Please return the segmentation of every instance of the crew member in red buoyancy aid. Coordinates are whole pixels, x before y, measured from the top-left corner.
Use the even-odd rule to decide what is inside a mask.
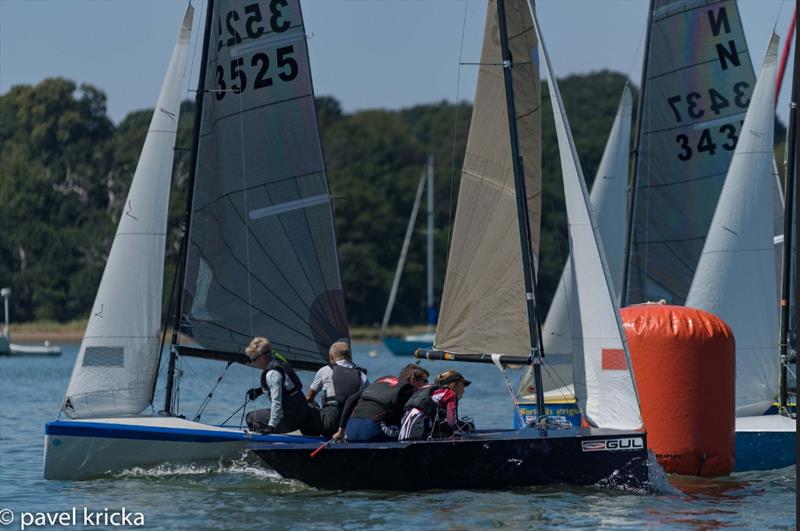
[[[444,437],[463,432],[473,431],[474,427],[471,422],[459,420],[458,415],[458,401],[462,398],[466,387],[472,383],[456,371],[450,370],[441,374],[437,377],[434,385],[425,386],[416,391],[406,404],[399,435],[399,440],[407,440],[420,439],[430,436],[437,437]]]
[[[351,396],[346,403],[340,422],[340,426],[333,438],[340,441],[346,436],[348,442],[363,442],[396,440],[405,405],[415,390],[427,384],[429,375],[428,371],[417,365],[409,364],[400,371],[399,377],[387,376],[378,379],[364,390]]]
[[[323,436],[331,437],[338,429],[343,409],[349,397],[365,389],[370,383],[366,375],[366,370],[355,365],[352,361],[352,356],[350,348],[347,343],[339,341],[330,346],[329,354],[330,364],[323,367],[317,372],[310,386],[306,396],[313,409],[313,414],[320,414],[321,430]],[[317,409],[313,399],[321,390],[322,406],[321,410]]]
[[[244,351],[255,367],[263,367],[260,386],[249,390],[247,396],[249,400],[254,400],[263,394],[267,394],[271,404],[270,408],[255,410],[247,414],[246,421],[250,430],[267,434],[276,433],[288,433],[299,429],[305,435],[320,435],[319,420],[311,414],[311,409],[302,392],[302,383],[286,358],[274,351],[269,340],[262,337],[255,337]]]

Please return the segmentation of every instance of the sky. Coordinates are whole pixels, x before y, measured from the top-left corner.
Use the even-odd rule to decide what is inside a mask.
[[[337,98],[345,111],[379,108],[395,109],[439,101],[473,100],[478,67],[458,63],[478,62],[485,14],[484,0],[303,0],[302,5],[306,25],[315,93]],[[61,76],[98,87],[108,95],[108,114],[117,123],[130,111],[154,107],[187,0],[0,0],[0,95],[16,84],[34,84],[48,77]],[[538,0],[537,8],[542,30],[557,76],[609,69],[629,75],[638,86],[648,1],[644,0]],[[773,27],[784,38],[795,3],[790,0],[740,0],[739,7],[754,66],[758,70]],[[777,111],[786,123],[792,67],[788,67]],[[189,89],[195,87],[199,62],[190,55],[185,98],[194,98]],[[195,0],[194,42],[203,24],[205,0]]]

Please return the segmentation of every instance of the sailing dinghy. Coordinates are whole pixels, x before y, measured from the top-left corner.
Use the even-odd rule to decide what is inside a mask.
[[[435,348],[417,352],[418,357],[503,364],[532,364],[540,384],[541,344],[535,312],[535,272],[541,183],[539,115],[538,42],[547,68],[562,164],[576,292],[581,302],[575,321],[582,333],[576,339],[581,345],[580,365],[586,392],[579,395],[589,428],[580,428],[542,416],[536,424],[517,430],[486,431],[443,439],[396,442],[334,444],[311,458],[315,445],[296,443],[277,445],[253,443],[254,452],[283,476],[322,488],[413,490],[436,488],[492,488],[562,483],[581,485],[610,484],[644,489],[648,484],[646,438],[644,433],[626,345],[602,249],[555,78],[531,5],[525,0],[489,0],[478,83],[459,196]],[[537,396],[541,415],[544,406],[539,384]]]
[[[304,27],[298,0],[246,3],[231,0],[209,1],[207,7],[187,205],[188,234],[182,246],[173,337],[166,372],[166,398],[162,412],[152,414],[160,355],[161,296],[167,210],[173,152],[193,8],[187,10],[117,232],[58,420],[46,424],[44,478],[75,479],[163,463],[239,458],[250,441],[315,441],[319,438],[256,434],[240,427],[217,426],[183,418],[178,409],[178,358],[192,356],[248,364],[243,350],[254,335],[268,335],[276,349],[298,369],[315,370],[327,363],[330,343],[349,336],[341,287],[330,197],[318,131]],[[193,342],[180,345],[178,332]]]
[[[781,468],[796,463],[796,423],[787,411],[785,396],[781,400],[783,407],[775,414],[765,414],[779,392],[779,339],[775,332],[779,330],[779,304],[773,274],[776,268],[773,241],[772,210],[774,105],[778,46],[778,36],[773,33],[742,127],[742,132],[734,154],[686,302],[687,306],[700,308],[723,318],[733,330],[736,341],[736,457],[738,470]],[[790,252],[792,246],[784,246],[784,252]],[[792,209],[786,208],[790,220]]]
[[[632,202],[628,230],[630,253],[618,247],[620,202],[595,201],[595,188],[591,193],[615,286],[621,289],[622,302],[634,303],[663,298],[679,303],[686,297],[700,259],[702,246],[711,229],[711,220],[744,125],[744,119],[756,81],[735,0],[715,2],[674,0],[651,0],[636,140]],[[769,361],[754,371],[740,371],[741,388],[759,389],[760,404],[750,403],[736,420],[736,471],[784,467],[795,462],[795,429],[791,421],[770,413],[767,418],[750,416],[770,406],[777,392],[777,379],[768,366],[775,367],[778,359],[772,347]],[[569,289],[564,289],[566,268],[543,328],[549,378],[544,379],[548,409],[567,415],[577,424],[580,419],[573,395],[569,356],[558,356],[563,352],[572,353],[568,315]],[[760,192],[769,194],[758,214],[769,221],[778,242],[785,227],[780,189],[776,173],[771,166],[769,182],[762,181]],[[534,414],[535,402],[527,389],[532,379],[529,370],[519,392],[519,407],[523,418]],[[758,276],[764,306],[775,295],[765,282],[771,276]],[[615,262],[626,258],[623,279],[613,276]],[[774,327],[761,323],[759,335],[774,338]],[[758,315],[759,322],[776,314],[775,307]],[[677,47],[687,50],[687,54],[673,54]],[[609,154],[611,136],[602,160]],[[716,276],[712,267],[704,275]],[[782,244],[774,246],[780,257]]]

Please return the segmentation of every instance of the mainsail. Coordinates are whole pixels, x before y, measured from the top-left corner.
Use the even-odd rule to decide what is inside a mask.
[[[131,185],[66,394],[62,409],[69,417],[80,418],[139,413],[150,403],[158,366],[163,274],[167,217],[173,160],[173,151],[177,130],[183,81],[194,9],[189,5],[185,15]]]
[[[623,305],[664,298],[672,304],[683,304],[693,277],[732,155],[742,131],[742,124],[755,81],[753,69],[735,0],[653,0],[643,80],[636,177],[634,182],[627,278]]]
[[[769,408],[778,391],[778,296],[774,283],[775,260],[772,222],[774,101],[778,43],[778,37],[773,33],[743,126],[741,135],[710,228],[686,304],[714,313],[731,326],[736,340],[736,408],[738,416],[762,414]]]
[[[576,300],[575,309],[571,317],[575,354],[573,372],[576,397],[581,410],[590,424],[599,427],[621,429],[640,429],[642,424],[637,393],[632,371],[629,351],[596,219],[590,207],[589,196],[558,86],[535,13],[533,19],[546,68],[560,155],[568,223],[568,233],[570,245],[570,259],[568,267],[572,269],[572,292]]]
[[[435,344],[436,348],[458,352],[494,352],[506,354],[529,355],[531,347],[518,233],[516,199],[508,119],[505,104],[505,94],[496,1],[490,0],[488,5],[474,107],[462,174]],[[523,160],[532,248],[535,256],[538,250],[541,209],[541,156],[540,105],[537,40],[534,34],[530,11],[525,0],[507,1],[506,14],[510,50],[514,59],[513,76],[519,147]]]
[[[231,354],[241,353],[254,335],[269,337],[276,349],[300,367],[312,368],[326,363],[329,344],[349,336],[339,270],[332,208],[317,121],[305,32],[298,0],[288,0],[263,4],[224,0],[213,3],[212,28],[206,61],[207,72],[200,129],[183,295],[181,330],[205,350]]]

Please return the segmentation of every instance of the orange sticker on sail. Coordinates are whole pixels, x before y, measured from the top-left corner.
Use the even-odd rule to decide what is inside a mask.
[[[624,351],[621,349],[602,349],[601,355],[602,357],[602,362],[601,366],[603,370],[627,370],[628,367]]]

